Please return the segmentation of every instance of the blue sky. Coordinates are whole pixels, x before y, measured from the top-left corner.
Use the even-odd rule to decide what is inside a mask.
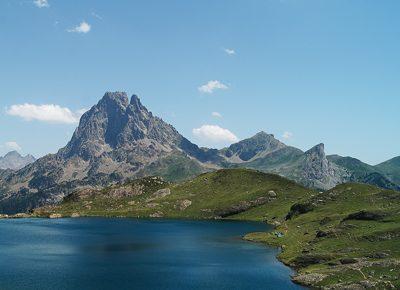
[[[318,143],[324,142],[327,153],[353,156],[369,163],[374,164],[399,155],[400,93],[399,77],[400,67],[400,34],[399,1],[347,0],[329,0],[171,1],[105,1],[3,0],[0,6],[0,156],[13,148],[39,156],[55,152],[67,143],[75,128],[79,110],[89,108],[103,96],[104,92],[117,90],[139,95],[143,103],[154,113],[175,126],[184,136],[201,145],[220,147],[236,140],[249,137],[261,130],[272,133],[283,142],[306,150]]]

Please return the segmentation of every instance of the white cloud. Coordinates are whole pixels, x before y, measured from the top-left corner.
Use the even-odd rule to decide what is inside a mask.
[[[222,128],[216,125],[202,125],[202,126],[198,128],[194,128],[192,131],[193,135],[203,143],[209,145],[213,145],[228,144],[236,142],[239,140],[236,135],[229,130],[224,128]]]
[[[198,90],[203,93],[213,93],[213,91],[217,89],[221,89],[225,90],[228,89],[228,86],[224,84],[217,80],[211,80],[207,84],[201,85],[203,86],[198,87]]]
[[[21,147],[17,142],[13,141],[9,141],[4,144],[6,149],[8,150],[12,150],[21,151],[22,149]]]
[[[87,33],[91,30],[91,27],[87,22],[83,21],[77,26],[71,29],[66,30],[69,32],[82,33],[86,34]]]
[[[32,2],[38,7],[41,8],[46,8],[50,6],[47,0],[36,0]]]
[[[210,114],[214,117],[218,118],[222,118],[222,115],[218,112],[213,112]]]
[[[291,139],[293,137],[293,133],[286,131],[285,131],[282,136],[284,139]]]
[[[231,55],[235,55],[236,53],[234,49],[224,48],[225,53],[226,53],[231,56]]]
[[[51,104],[38,105],[26,103],[22,104],[12,105],[10,108],[6,109],[6,113],[10,115],[20,117],[25,120],[28,121],[36,120],[46,122],[71,124],[79,122],[80,117],[86,110],[82,109],[77,111],[78,112],[73,112],[68,108],[57,105]]]

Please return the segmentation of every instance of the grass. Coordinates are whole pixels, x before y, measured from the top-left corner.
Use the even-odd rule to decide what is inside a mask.
[[[334,285],[340,288],[355,285],[359,287],[366,283],[380,289],[395,287],[400,288],[400,192],[380,189],[369,185],[352,183],[340,185],[326,192],[319,193],[276,175],[247,169],[225,169],[213,172],[204,173],[191,180],[175,184],[169,183],[157,177],[149,177],[129,182],[123,185],[108,187],[102,190],[83,190],[68,196],[60,205],[36,209],[33,215],[40,216],[60,215],[65,216],[151,217],[206,219],[222,218],[244,220],[265,221],[276,226],[272,232],[250,233],[244,237],[248,240],[265,243],[282,248],[279,259],[297,270],[296,282],[314,287],[326,287]]]
[[[247,239],[271,244],[283,248],[279,258],[285,263],[297,269],[300,274],[323,274],[327,277],[311,285],[316,286],[327,286],[340,283],[345,284],[353,284],[365,279],[376,284],[377,289],[387,287],[391,283],[395,287],[400,288],[399,273],[400,269],[400,192],[384,190],[372,186],[361,184],[345,184],[303,201],[315,205],[311,211],[298,215],[287,221],[283,220],[281,225],[274,230],[284,233],[283,237],[278,237],[274,233],[258,233],[247,235]],[[382,218],[374,220],[346,219],[351,214],[358,213],[362,210],[367,212],[384,214]],[[371,268],[375,267],[371,263],[377,264],[381,275],[371,274]],[[340,261],[351,258],[355,259],[350,264],[344,264]]]
[[[74,213],[84,216],[113,216],[146,217],[159,213],[164,217],[177,218],[218,218],[222,214],[226,217],[232,216],[237,219],[258,220],[267,220],[277,215],[283,216],[289,209],[292,204],[313,192],[293,182],[279,176],[246,169],[226,169],[202,174],[192,180],[176,184],[172,184],[155,177],[149,177],[129,182],[123,185],[110,187],[100,190],[83,190],[65,199],[60,205],[56,206],[39,208],[34,213],[39,216],[45,216],[56,213],[65,216],[70,216]],[[128,194],[128,196],[114,196],[110,193],[119,188],[123,188],[127,191],[134,191],[140,189],[140,194]],[[161,198],[154,197],[153,193],[162,188],[169,188],[170,194]],[[265,210],[265,207],[256,206],[262,203],[269,208],[262,215],[257,212],[252,213],[251,209]],[[237,211],[250,211],[246,216],[237,215]],[[186,201],[190,201],[190,205],[183,209],[181,205]],[[276,196],[270,197],[270,191],[274,192]]]

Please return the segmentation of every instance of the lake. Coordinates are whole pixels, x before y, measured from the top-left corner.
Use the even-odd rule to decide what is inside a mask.
[[[241,236],[248,232],[269,230],[268,226],[253,222],[215,221],[159,220],[87,218],[70,219],[24,219],[0,220],[0,289],[152,289],[304,289],[290,281],[291,270],[276,260],[277,249],[241,240]]]

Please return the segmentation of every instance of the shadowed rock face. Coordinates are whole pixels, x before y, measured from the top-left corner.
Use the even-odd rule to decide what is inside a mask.
[[[8,153],[3,157],[0,157],[0,169],[7,169],[16,170],[20,169],[36,160],[32,155],[21,156],[17,151],[12,151]]]
[[[82,116],[80,123],[71,140],[58,154],[64,158],[70,158],[74,156],[78,156],[86,160],[97,158],[105,153],[120,149],[131,150],[141,148],[139,151],[147,151],[152,154],[157,154],[163,152],[168,152],[179,147],[177,145],[183,138],[172,126],[153,116],[140,102],[139,98],[134,95],[129,103],[126,93],[120,92],[113,93],[107,92],[95,107],[94,106]]]
[[[304,158],[302,161],[303,172],[303,176],[304,180],[308,180],[311,182],[307,185],[323,189],[328,189],[333,187],[341,183],[348,181],[350,177],[346,170],[329,161],[326,156],[324,149],[324,144],[320,143],[304,153]]]

